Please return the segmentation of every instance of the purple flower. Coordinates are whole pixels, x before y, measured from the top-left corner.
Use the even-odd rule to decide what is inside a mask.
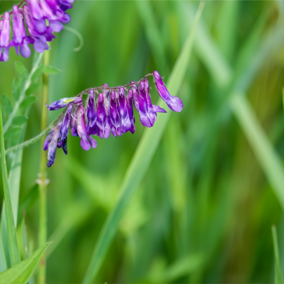
[[[67,137],[63,140],[58,141],[57,146],[57,148],[62,148],[62,149],[66,156],[67,154]]]
[[[73,106],[71,103],[67,108],[62,124],[60,130],[60,136],[59,134],[60,141],[63,140],[65,140],[68,134],[68,131],[70,126],[71,120],[71,116],[73,108]]]
[[[10,16],[9,12],[5,12],[3,20],[0,21],[0,61],[7,61],[9,57],[9,48],[10,30]]]
[[[121,136],[122,134],[121,127],[121,123],[120,116],[118,110],[118,92],[112,91],[111,92],[110,112],[110,116],[112,127],[112,133],[114,137],[117,137],[117,135]]]
[[[97,146],[97,142],[89,135],[88,135],[85,122],[84,113],[84,108],[81,104],[78,108],[77,119],[78,117],[77,126],[77,132],[80,138],[81,138],[81,142],[80,143],[82,148],[87,151],[91,148],[89,147],[96,148]]]
[[[19,46],[20,48],[20,52],[22,56],[26,58],[30,56],[31,52],[29,47],[28,44],[28,40],[25,28],[23,13],[23,11],[19,9],[17,5],[13,5],[13,33],[14,33],[12,42],[10,44],[11,46],[15,46],[16,53],[19,55]]]
[[[128,115],[131,125],[129,130],[133,135],[135,131],[135,118],[133,114],[133,107],[132,103],[133,99],[133,92],[132,90],[128,90],[128,92],[126,100],[126,106],[128,114]]]
[[[33,44],[36,51],[41,53],[50,48],[47,43],[54,38],[53,32],[60,32],[63,28],[63,24],[70,22],[70,16],[64,12],[72,7],[73,0],[26,0],[27,5],[23,5],[21,9],[20,6],[14,5],[12,13],[13,15],[12,22],[13,20],[13,34],[11,42],[10,39],[10,13],[6,12],[3,17],[3,20],[0,20],[0,61],[7,61],[9,57],[9,47],[15,47],[17,54],[19,54],[19,49],[22,56],[25,57],[29,57],[31,53],[28,44]],[[25,22],[28,29],[29,35],[27,35],[25,28]]]
[[[54,163],[56,148],[62,148],[65,154],[67,154],[67,139],[69,127],[71,130],[71,135],[80,137],[80,143],[82,148],[87,151],[91,148],[97,148],[97,142],[89,135],[95,135],[107,139],[112,132],[114,137],[120,136],[129,131],[133,134],[135,131],[135,119],[133,111],[133,105],[139,113],[140,119],[143,125],[152,128],[157,118],[157,113],[167,113],[164,109],[157,105],[152,105],[149,89],[148,75],[137,82],[132,82],[122,87],[110,88],[105,84],[101,87],[89,89],[82,92],[76,97],[66,98],[61,99],[52,103],[48,106],[49,110],[55,110],[66,107],[64,117],[52,131],[47,136],[44,145],[44,150],[48,150],[48,167]],[[161,91],[167,92],[166,96],[163,92],[163,97],[168,99],[171,108],[178,109],[177,102],[181,103],[180,99],[169,95],[161,79],[156,80],[158,72],[154,71],[157,88]],[[50,6],[53,13],[56,14],[56,5],[53,6],[55,0],[45,0]],[[82,94],[88,94],[84,108]],[[64,5],[70,3],[66,0],[60,0]],[[97,90],[101,90],[96,99],[96,95]],[[136,85],[139,83],[139,91]],[[128,93],[125,97],[125,89]]]
[[[109,89],[104,89],[102,93],[103,93],[103,100],[104,98],[103,104],[105,111],[105,115],[106,115],[104,128],[103,133],[104,138],[106,139],[110,136],[111,132],[112,124],[111,125],[110,108],[110,98]],[[107,88],[108,86],[109,85],[105,84],[102,86]]]
[[[125,133],[130,130],[132,125],[129,117],[127,107],[126,105],[125,90],[122,86],[119,90],[118,109],[121,121],[121,127],[122,133]]]
[[[71,104],[78,105],[80,105],[82,102],[82,97],[73,97],[69,98],[64,98],[57,101],[53,102],[49,105],[46,105],[49,110],[51,110],[51,111],[60,109],[66,107]]]
[[[78,114],[78,107],[76,106],[75,105],[73,114],[71,114],[71,134],[74,136],[78,136],[77,130]]]
[[[184,107],[181,99],[177,97],[173,96],[170,95],[160,75],[157,71],[154,71],[153,73],[154,79],[158,92],[160,96],[166,103],[170,109],[176,112],[180,112],[182,109]]]
[[[104,106],[104,100],[103,93],[99,93],[98,95],[97,102],[97,131],[96,135],[100,135],[98,136],[102,139],[104,136],[104,131],[106,118],[106,114]]]
[[[137,86],[135,85],[132,86],[133,96],[134,105],[136,109],[139,113],[140,120],[143,125],[147,127],[151,127],[154,125],[153,124],[149,118],[148,115],[148,108],[145,89],[145,84],[142,80],[139,85],[139,95],[137,91]]]
[[[48,162],[47,166],[49,167],[52,166],[55,160],[56,151],[59,135],[59,130],[61,126],[62,121],[60,121],[57,125],[48,135],[45,140],[43,149],[48,151],[47,156]]]
[[[85,117],[86,121],[87,129],[88,134],[92,134],[95,130],[97,118],[96,106],[95,101],[95,92],[92,90],[91,90],[86,103],[85,112]]]

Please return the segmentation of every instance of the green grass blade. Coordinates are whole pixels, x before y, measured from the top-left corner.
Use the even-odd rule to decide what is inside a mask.
[[[6,271],[0,274],[0,283],[5,284],[12,284],[27,283],[30,278],[32,275],[39,261],[41,256],[44,252],[48,246],[50,244],[46,244],[33,253],[30,257],[14,266]]]
[[[151,6],[151,2],[145,1],[135,1],[141,19],[144,25],[144,27],[146,32],[146,36],[150,45],[150,46],[153,56],[156,65],[159,70],[163,70],[164,73],[168,73],[169,67],[165,59],[166,57],[165,52],[160,34],[157,25],[155,16],[153,10]]]
[[[204,263],[204,256],[200,254],[194,254],[189,256],[181,258],[174,263],[168,267],[167,267],[161,271],[157,272],[149,273],[149,276],[145,276],[145,280],[140,281],[140,283],[164,283],[175,282],[180,278],[190,274],[200,268]]]
[[[275,226],[273,224],[272,229],[272,237],[274,250],[275,268],[275,284],[283,284],[283,280],[281,270],[280,260],[279,255],[278,245],[277,236],[277,231]]]
[[[8,239],[9,253],[11,264],[12,266],[19,262],[20,260],[20,256],[18,247],[17,243],[15,225],[13,215],[11,199],[9,188],[7,169],[6,163],[5,150],[3,130],[2,119],[2,106],[0,109],[0,133],[1,155],[1,163],[2,173],[3,185],[6,216],[7,233]]]
[[[231,100],[231,105],[233,109],[234,113],[240,124],[246,136],[249,141],[258,161],[265,173],[269,181],[272,186],[277,197],[284,211],[284,172],[281,159],[275,152],[270,142],[264,132],[246,98],[243,93],[233,93]]]
[[[4,250],[2,239],[0,234],[0,273],[6,270],[7,268],[7,263]]]
[[[221,8],[219,13],[219,17],[216,18],[217,37],[218,43],[220,50],[223,55],[227,60],[231,61],[233,55],[236,47],[236,41],[237,37],[236,36],[238,24],[238,15],[240,3],[239,1],[221,1]]]
[[[154,128],[145,130],[144,134],[140,142],[128,169],[121,188],[121,194],[115,207],[111,213],[101,233],[92,257],[86,274],[83,283],[90,283],[97,274],[112,240],[118,228],[120,221],[127,206],[137,187],[145,173],[149,165],[156,150],[169,118],[169,114],[158,119]],[[192,30],[189,34],[180,55],[170,76],[167,86],[169,91],[172,95],[176,96],[180,85],[184,77],[188,64],[189,59],[193,44],[195,32],[198,23],[203,9],[204,3],[201,3],[195,18],[195,23]],[[159,104],[161,104],[161,100],[159,100]]]

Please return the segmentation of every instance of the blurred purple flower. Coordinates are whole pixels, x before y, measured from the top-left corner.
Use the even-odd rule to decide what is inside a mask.
[[[72,7],[73,0],[27,0],[25,4],[14,5],[12,11],[13,35],[10,41],[10,34],[11,30],[10,23],[10,12],[5,12],[4,16],[0,16],[0,61],[7,61],[9,57],[9,48],[15,47],[17,53],[19,56],[19,49],[21,55],[26,58],[30,56],[31,52],[28,44],[33,44],[36,51],[41,53],[50,48],[47,43],[56,37],[52,34],[55,32],[59,32],[64,28],[63,24],[70,22],[70,16],[64,12]],[[26,24],[29,35],[27,35],[25,24]]]

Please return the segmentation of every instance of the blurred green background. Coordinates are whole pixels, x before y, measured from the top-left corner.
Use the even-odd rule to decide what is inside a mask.
[[[182,112],[172,114],[159,146],[136,193],[124,215],[114,239],[96,279],[96,283],[274,283],[274,264],[271,225],[277,225],[281,260],[284,268],[284,251],[283,184],[284,128],[282,90],[284,82],[284,3],[280,1],[206,1],[186,75],[179,92],[185,106]],[[77,1],[69,12],[72,20],[68,25],[81,33],[84,39],[84,47],[78,52],[73,51],[79,44],[78,37],[66,30],[62,31],[51,44],[51,63],[62,70],[62,74],[50,76],[49,101],[72,96],[89,87],[101,86],[104,82],[113,87],[137,80],[157,69],[166,82],[192,25],[198,2],[174,1]],[[48,189],[48,238],[54,241],[48,252],[47,267],[47,283],[81,283],[86,271],[101,229],[117,200],[122,181],[144,130],[136,113],[136,132],[105,140],[97,138],[98,148],[86,152],[80,148],[79,138],[68,136],[68,156],[58,149],[55,164],[47,171],[50,182]],[[40,143],[38,142],[24,150],[20,199],[33,189],[39,171]],[[32,60],[18,57],[12,49],[9,62],[0,64],[0,94],[11,96],[12,80],[15,76],[14,60],[21,61],[30,69]],[[40,133],[41,105],[41,91],[37,91],[38,100],[31,110],[26,136],[26,140]],[[37,248],[38,204],[37,199],[26,215],[28,238]],[[12,1],[1,2],[0,12],[10,9]],[[159,98],[152,81],[151,96],[155,103]],[[49,112],[50,122],[61,112]]]

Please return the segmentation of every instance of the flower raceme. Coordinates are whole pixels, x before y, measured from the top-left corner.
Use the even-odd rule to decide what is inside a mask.
[[[9,50],[11,47],[15,47],[16,53],[21,55],[26,58],[32,54],[28,44],[33,44],[34,48],[37,52],[41,53],[49,49],[47,42],[50,42],[55,37],[53,33],[56,32],[60,32],[63,28],[63,24],[70,22],[70,16],[64,12],[72,7],[73,0],[27,0],[13,6],[12,12],[7,12],[2,16],[0,16],[0,61],[7,61],[9,58]],[[10,41],[11,25],[11,18],[10,14],[12,14],[12,27],[13,35]]]
[[[87,151],[91,148],[97,148],[97,142],[90,136],[93,135],[107,139],[111,134],[115,137],[119,136],[129,131],[133,134],[135,131],[135,118],[133,112],[133,104],[138,113],[142,124],[147,127],[153,127],[157,117],[157,113],[165,113],[167,111],[157,105],[152,105],[147,77],[153,75],[156,87],[160,96],[166,103],[170,109],[176,112],[180,112],[183,107],[181,99],[170,95],[159,73],[156,71],[147,75],[137,82],[131,81],[130,84],[120,87],[108,87],[107,83],[100,87],[87,89],[75,97],[69,98],[64,98],[54,102],[47,106],[49,110],[57,110],[62,108],[66,108],[57,124],[46,137],[43,149],[48,151],[48,162],[47,166],[49,167],[54,163],[55,159],[56,148],[62,148],[67,156],[67,138],[70,127],[72,136],[79,136],[81,140],[80,144],[83,149]],[[88,95],[84,108],[82,98],[83,94]]]

